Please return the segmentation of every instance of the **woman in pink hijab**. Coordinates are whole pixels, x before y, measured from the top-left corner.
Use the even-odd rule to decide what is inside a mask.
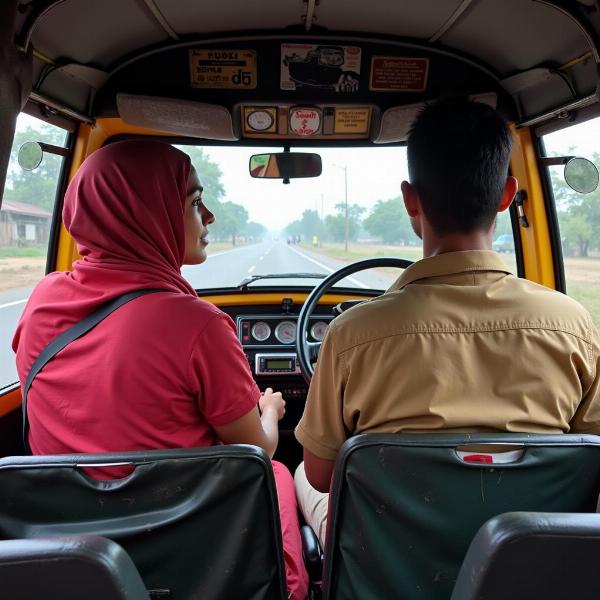
[[[73,264],[73,271],[51,273],[36,286],[25,308],[12,342],[22,386],[37,356],[51,340],[110,300],[137,289],[158,288],[166,291],[141,296],[120,307],[95,328],[63,349],[37,376],[28,394],[29,441],[33,454],[90,453],[184,447],[201,447],[224,443],[246,443],[260,446],[272,457],[278,442],[278,421],[286,411],[282,396],[268,388],[262,396],[252,377],[232,320],[215,306],[201,300],[180,273],[181,265],[205,262],[208,228],[215,218],[202,201],[202,186],[188,156],[164,142],[128,141],[111,144],[95,152],[83,164],[66,191],[63,213],[64,225],[76,241],[81,258]],[[303,563],[293,483],[290,473],[281,463],[273,463],[279,498],[288,588],[295,600],[307,597],[308,578]]]

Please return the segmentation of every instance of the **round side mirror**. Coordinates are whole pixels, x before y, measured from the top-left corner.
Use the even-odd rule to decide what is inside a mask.
[[[572,189],[582,194],[587,194],[596,190],[600,179],[598,170],[594,164],[588,159],[577,157],[573,157],[565,164],[564,173],[565,181]]]
[[[29,171],[33,171],[41,164],[43,157],[43,149],[40,143],[31,141],[29,142],[25,142],[20,148],[18,154],[18,163],[22,169]]]

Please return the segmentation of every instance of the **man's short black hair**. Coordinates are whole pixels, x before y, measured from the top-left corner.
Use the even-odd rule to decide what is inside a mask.
[[[454,98],[439,101],[426,106],[418,115],[411,128],[408,139],[408,167],[410,179],[419,194],[424,215],[438,235],[453,233],[467,234],[479,229],[488,230],[495,219],[506,181],[512,141],[511,133],[505,120],[487,104]]]

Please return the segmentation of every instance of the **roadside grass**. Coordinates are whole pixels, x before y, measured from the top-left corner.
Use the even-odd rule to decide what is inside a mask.
[[[250,245],[250,243],[244,242],[237,242],[235,246],[230,242],[213,242],[211,241],[207,248],[208,255],[212,254],[232,249],[237,248],[243,246]]]
[[[567,272],[567,294],[581,303],[589,312],[597,328],[600,329],[600,284],[596,283],[585,283],[579,282],[575,283],[569,280]]]
[[[600,260],[594,259],[582,259],[586,261],[566,258],[565,263],[567,282],[567,294],[579,302],[589,311],[596,326],[600,329]],[[421,248],[370,244],[349,243],[348,252],[345,252],[343,243],[325,243],[320,247],[315,247],[307,243],[300,245],[307,250],[346,262],[350,262],[375,257],[390,256],[415,260],[422,258]],[[515,254],[501,256],[509,267],[516,273]],[[391,276],[397,276],[398,272],[393,269],[381,269]]]
[[[313,252],[325,255],[335,259],[349,262],[369,258],[389,256],[408,259],[413,261],[422,258],[422,250],[420,247],[408,246],[395,246],[372,244],[349,243],[348,248],[348,252],[345,251],[343,243],[323,243],[321,247],[315,247],[305,242],[301,247]]]
[[[32,257],[45,257],[47,252],[47,248],[31,247],[22,247],[0,246],[0,258],[9,258]]]

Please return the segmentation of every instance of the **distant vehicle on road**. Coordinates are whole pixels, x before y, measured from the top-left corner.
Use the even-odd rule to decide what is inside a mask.
[[[511,234],[502,234],[493,241],[492,246],[494,251],[502,253],[503,252],[513,252],[514,248],[514,242],[513,238]]]

